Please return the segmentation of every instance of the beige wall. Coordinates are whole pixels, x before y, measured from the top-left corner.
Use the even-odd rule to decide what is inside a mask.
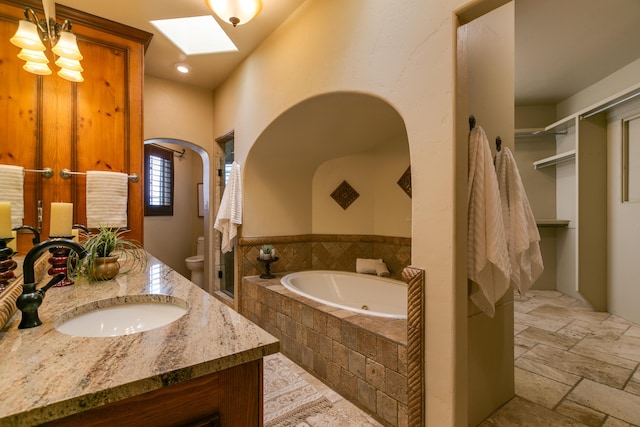
[[[455,274],[458,267],[454,264],[455,238],[454,219],[456,215],[454,200],[455,175],[454,110],[455,49],[454,44],[455,24],[453,9],[464,2],[451,2],[416,0],[405,1],[401,8],[386,0],[356,0],[347,2],[335,0],[309,0],[238,68],[214,94],[214,134],[220,134],[235,128],[236,158],[243,164],[254,143],[269,124],[290,107],[314,95],[343,90],[374,94],[392,105],[403,119],[409,143],[413,176],[412,233],[413,265],[426,270],[427,331],[426,335],[427,425],[466,425],[466,387],[461,368],[467,355],[461,349],[465,347],[466,299],[457,298],[464,284]],[[249,171],[245,170],[248,198],[261,198],[249,188]],[[254,218],[265,228],[270,223]],[[245,219],[248,228],[251,213],[247,212]]]
[[[473,114],[479,126],[486,132],[492,152],[496,153],[495,138],[500,135],[503,147],[514,150],[514,94],[513,90],[514,74],[513,70],[514,52],[514,4],[510,3],[488,13],[460,28],[460,41],[464,49],[467,65],[469,112]],[[504,298],[496,303],[495,317],[490,318],[479,310],[474,304],[468,302],[468,379],[469,425],[476,425],[514,396],[513,339],[513,323],[514,309],[512,292],[507,292]]]
[[[402,176],[409,164],[408,147],[406,141],[392,141],[375,150],[362,154],[332,159],[320,165],[313,178],[312,193],[312,234],[356,234],[403,237],[411,237],[411,199],[397,184],[398,179]],[[329,196],[345,180],[359,193],[359,197],[345,210]]]
[[[640,59],[638,59],[591,86],[559,103],[557,106],[557,119],[559,120],[572,114],[580,111],[592,105],[610,97],[614,96],[618,93],[626,91],[629,87],[638,85],[638,76],[640,73]]]

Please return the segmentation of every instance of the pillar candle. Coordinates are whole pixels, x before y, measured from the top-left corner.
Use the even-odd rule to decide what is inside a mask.
[[[12,231],[11,208],[11,202],[0,202],[0,238],[12,238]]]
[[[53,202],[51,206],[50,227],[49,234],[51,236],[63,237],[62,236],[68,237],[72,235],[73,209],[73,203],[67,203]]]

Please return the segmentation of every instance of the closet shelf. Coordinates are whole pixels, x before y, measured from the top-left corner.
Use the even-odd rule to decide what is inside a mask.
[[[537,161],[533,162],[534,169],[540,169],[546,167],[552,166],[557,164],[575,159],[576,151],[575,149],[560,153],[556,155],[541,159]]]
[[[543,228],[541,227],[548,228],[568,228],[568,226],[570,222],[569,220],[551,219],[537,219],[536,222],[537,226]]]

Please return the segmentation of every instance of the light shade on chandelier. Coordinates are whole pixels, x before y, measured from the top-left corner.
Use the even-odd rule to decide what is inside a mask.
[[[261,0],[205,0],[205,2],[210,9],[219,17],[226,22],[230,23],[234,26],[245,24],[259,14],[262,9],[262,4]]]
[[[45,4],[45,19],[39,20],[35,11],[30,8],[24,8],[25,19],[20,21],[17,32],[10,40],[13,45],[22,48],[17,57],[25,61],[23,69],[36,75],[48,75],[53,74],[48,64],[50,62],[45,53],[46,49],[44,41],[48,41],[51,46],[52,53],[59,58],[54,62],[61,69],[56,73],[64,79],[75,82],[85,81],[81,73],[83,69],[79,62],[84,58],[78,49],[76,37],[71,31],[71,23],[68,19],[59,25],[54,18],[47,15],[47,8]]]

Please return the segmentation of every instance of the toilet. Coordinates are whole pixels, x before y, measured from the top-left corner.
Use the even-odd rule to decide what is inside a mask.
[[[203,286],[204,255],[204,237],[200,236],[197,240],[197,244],[196,255],[186,258],[185,261],[187,268],[191,271],[190,280],[197,285],[202,288]]]

